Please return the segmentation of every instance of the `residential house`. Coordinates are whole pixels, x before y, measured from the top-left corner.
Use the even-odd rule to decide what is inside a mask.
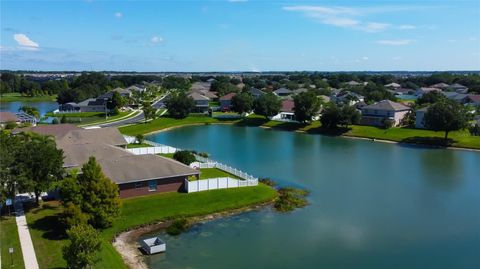
[[[201,82],[194,82],[191,87],[191,90],[194,91],[209,91],[211,88],[211,82],[203,82],[199,81]]]
[[[292,100],[283,100],[282,99],[280,112],[276,115],[270,118],[272,120],[282,121],[286,121],[290,122],[291,121],[295,121],[294,106],[294,101]]]
[[[107,112],[109,111],[106,105],[108,98],[91,98],[78,103],[78,104],[73,102],[67,103],[59,106],[59,111],[62,112]]]
[[[440,89],[445,90],[450,87],[450,85],[445,83],[438,83],[434,84],[428,87],[432,88],[436,88]]]
[[[393,89],[400,88],[401,88],[401,85],[397,83],[393,83],[395,82],[384,85],[384,87]]]
[[[132,91],[130,92],[136,92],[141,93],[146,91],[146,87],[144,85],[136,84],[131,86],[130,86],[125,89]]]
[[[204,96],[210,99],[211,100],[217,100],[218,98],[218,97],[214,92],[207,90],[202,90],[196,89],[198,90],[192,90],[188,93],[190,94],[196,92],[196,93]]]
[[[469,94],[466,99],[466,103],[472,105],[476,106],[480,106],[480,94]]]
[[[293,92],[295,95],[298,94],[306,92],[310,91],[309,90],[305,88],[300,88],[293,91]]]
[[[411,109],[411,108],[400,103],[398,103],[388,100],[383,100],[376,103],[362,107],[361,110],[362,113],[361,124],[368,125],[379,126],[383,126],[385,119],[390,119],[394,121],[394,126],[398,126],[403,118]]]
[[[251,87],[248,92],[251,94],[254,99],[256,99],[265,94],[266,93],[256,88],[252,87]]]
[[[357,103],[358,102],[363,102],[365,98],[361,95],[354,92],[348,91],[343,91],[341,92],[332,98],[336,103],[349,105],[351,106]]]
[[[451,85],[447,88],[450,90],[454,91],[458,93],[462,93],[464,94],[468,93],[468,87],[466,87],[466,86],[456,83]]]
[[[55,137],[56,143],[58,148],[63,150],[64,154],[64,166],[67,170],[74,169],[81,169],[82,165],[87,162],[90,156],[93,156],[102,168],[103,173],[111,180],[118,185],[120,197],[124,198],[136,196],[140,196],[162,192],[183,191],[184,181],[191,176],[199,177],[199,171],[191,168],[188,166],[171,159],[152,154],[142,155],[135,155],[123,148],[127,143],[125,139],[116,128],[80,129],[76,129],[64,124],[57,125],[47,125],[40,129],[35,127],[28,129],[34,132],[52,135]]]
[[[3,127],[9,122],[13,122],[17,124],[28,123],[34,126],[37,124],[37,119],[33,116],[30,115],[23,112],[20,112],[14,113],[7,111],[3,111],[5,112],[0,112],[0,126]]]
[[[121,88],[116,88],[111,91],[105,93],[97,97],[99,99],[106,99],[111,100],[113,96],[114,92],[118,92],[122,97],[127,98],[131,97],[132,93],[130,90]]]
[[[438,88],[426,87],[422,87],[416,90],[415,95],[420,96],[429,92],[435,91],[440,92],[442,92],[442,90]]]
[[[420,129],[424,129],[425,127],[424,116],[428,109],[428,107],[424,107],[416,110],[415,128]]]
[[[356,81],[352,81],[354,80],[344,83],[349,86],[356,86],[363,85],[363,84]]]
[[[195,104],[195,108],[196,112],[204,112],[208,111],[209,106],[210,98],[207,97],[197,92],[191,92],[188,96],[192,98],[194,100]]]
[[[291,90],[283,87],[281,88],[280,88],[272,92],[278,96],[283,97],[291,95],[294,92]]]
[[[455,92],[442,92],[442,94],[446,97],[451,100],[453,100],[461,104],[465,104],[467,101],[468,94],[463,94]]]
[[[231,108],[231,104],[232,98],[237,94],[235,93],[229,93],[219,98],[221,109],[228,110]]]

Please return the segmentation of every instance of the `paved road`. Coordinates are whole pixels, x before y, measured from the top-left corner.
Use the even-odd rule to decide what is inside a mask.
[[[131,124],[145,120],[144,119],[144,114],[142,111],[141,113],[131,118],[110,123],[102,124],[98,125],[101,127],[116,127],[124,125]],[[165,95],[154,103],[152,105],[153,108],[159,109],[164,107],[164,101],[163,103],[164,98],[168,95]]]

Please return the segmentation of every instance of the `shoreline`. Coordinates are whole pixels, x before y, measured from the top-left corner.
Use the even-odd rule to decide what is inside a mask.
[[[436,146],[420,144],[408,143],[400,142],[391,140],[372,138],[364,137],[349,135],[340,135],[336,137],[341,137],[350,139],[367,140],[374,142],[378,142],[383,143],[405,145],[416,146],[434,149],[438,149],[459,150],[465,151],[480,152],[480,149],[460,147],[451,146],[447,147]],[[154,134],[168,131],[179,128],[191,126],[210,125],[235,125],[235,122],[216,122],[212,123],[196,123],[186,124],[175,126],[169,127],[162,129],[150,132],[144,134],[145,136]],[[304,134],[310,134],[321,135],[323,134],[310,133],[305,131],[291,130],[259,125],[261,126],[250,126],[246,125],[245,127],[258,127],[263,129],[267,129],[279,131],[283,131],[294,132]],[[123,126],[129,126],[128,124]]]
[[[139,250],[140,245],[138,242],[139,238],[146,234],[165,229],[174,221],[172,220],[166,220],[129,230],[121,233],[114,237],[112,244],[117,252],[119,253],[125,263],[129,268],[142,269],[150,269],[144,259],[145,255]],[[251,205],[246,207],[198,216],[187,218],[192,226],[204,222],[232,216],[265,208],[271,205],[274,201],[269,201],[263,203]]]

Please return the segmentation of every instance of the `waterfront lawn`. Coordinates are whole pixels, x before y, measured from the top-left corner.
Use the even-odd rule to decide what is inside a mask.
[[[163,193],[134,198],[123,199],[120,217],[114,222],[113,226],[101,232],[102,242],[102,248],[99,255],[102,260],[94,267],[99,268],[127,268],[122,259],[111,243],[115,235],[132,228],[165,220],[178,218],[198,216],[241,208],[271,201],[277,196],[276,191],[268,186],[261,184],[254,187],[249,187],[217,190],[193,193]],[[60,225],[59,216],[61,205],[57,202],[45,202],[38,208],[30,210],[26,215],[40,268],[66,268],[66,263],[62,256],[62,248],[67,242],[64,227]]]
[[[144,143],[134,143],[130,144],[127,144],[127,148],[139,148],[148,147],[152,147],[151,145]]]
[[[206,116],[190,116],[183,119],[177,119],[169,117],[161,117],[157,119],[150,121],[146,123],[139,123],[131,125],[125,126],[119,128],[120,132],[127,135],[134,136],[138,134],[144,134],[173,127],[185,125],[202,124],[216,123],[227,122],[233,122],[232,120],[226,119],[217,119]]]
[[[173,157],[174,153],[162,153],[157,155],[162,156],[168,158],[173,159]]]
[[[236,179],[240,179],[240,178],[234,175],[224,171],[217,168],[201,168],[200,171],[200,179],[216,178],[221,177],[230,177]]]
[[[32,96],[34,97],[27,96],[23,96],[19,93],[5,93],[0,96],[0,101],[3,102],[33,102],[52,101],[56,101],[57,95],[52,95]]]
[[[49,112],[45,114],[45,116],[54,117],[62,117],[64,114],[67,118],[74,117],[105,117],[105,113],[103,112],[87,112],[69,113],[58,113],[54,114],[53,112]]]
[[[67,264],[62,255],[62,247],[67,244],[65,229],[59,219],[61,211],[61,205],[57,202],[56,201],[42,203],[40,207],[29,210],[26,214],[27,221],[32,239],[38,263],[40,268],[66,268]]]
[[[10,268],[14,269],[19,268],[24,268],[23,258],[18,233],[15,217],[11,216],[2,216],[0,219],[0,232],[1,268]],[[14,251],[11,258],[9,252],[9,247],[12,247]],[[13,260],[13,266],[11,264]]]

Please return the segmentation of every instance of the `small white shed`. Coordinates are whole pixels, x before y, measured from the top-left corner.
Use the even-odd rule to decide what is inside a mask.
[[[144,250],[144,251],[150,255],[166,251],[166,243],[163,241],[158,237],[154,237],[150,238],[144,239],[140,241],[141,246]]]

